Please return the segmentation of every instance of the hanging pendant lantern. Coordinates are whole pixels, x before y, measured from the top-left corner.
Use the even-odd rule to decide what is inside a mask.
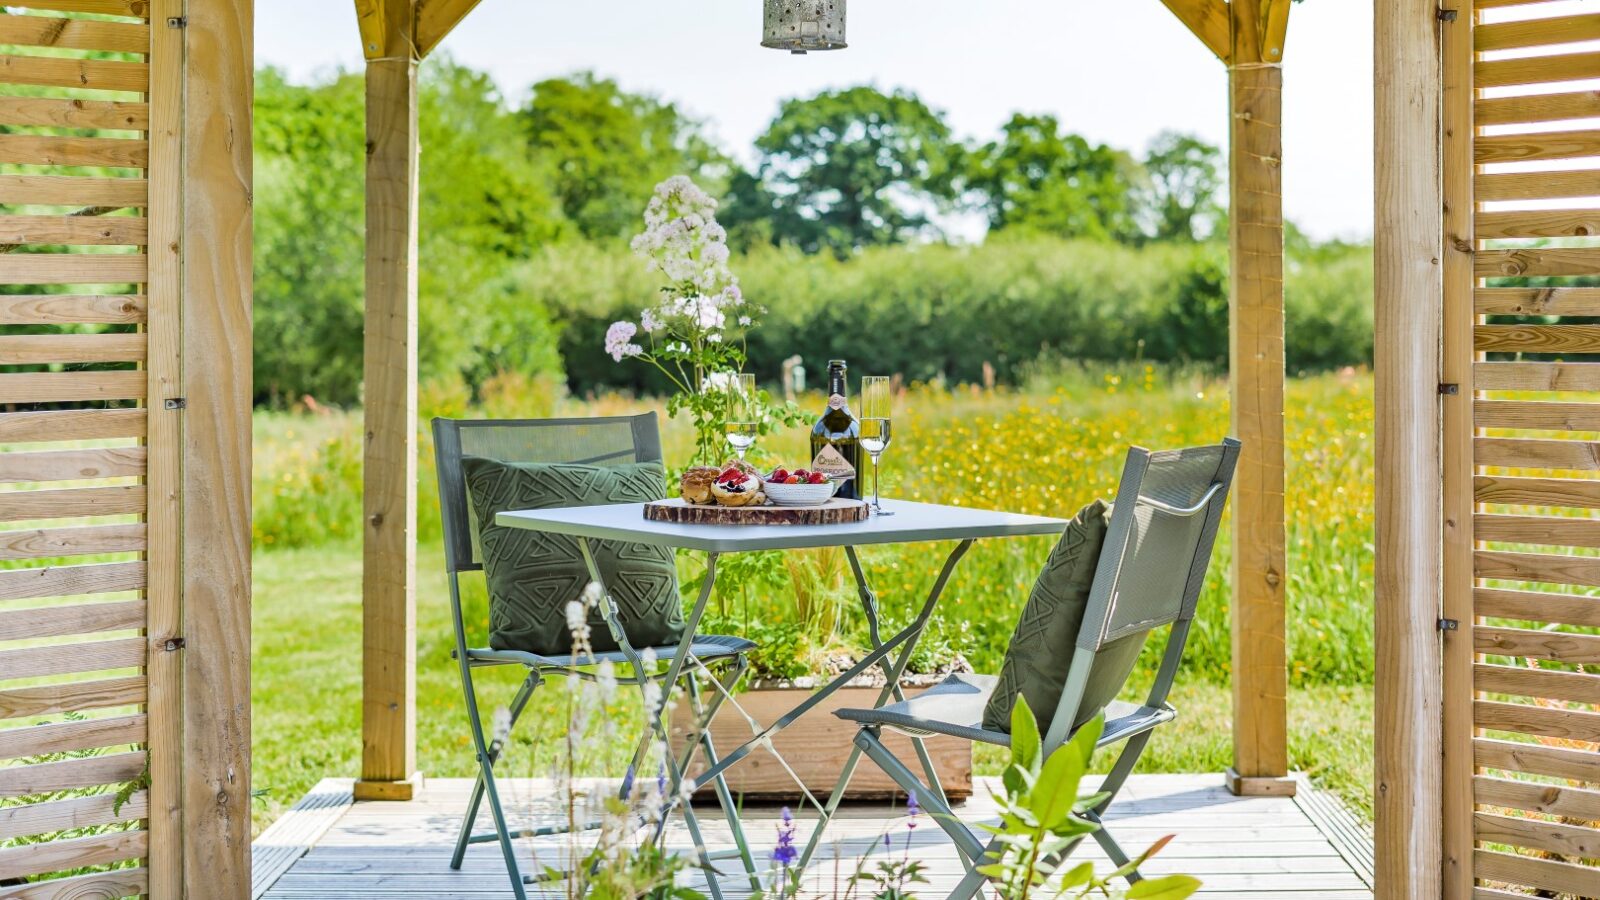
[[[813,50],[833,50],[846,48],[846,0],[764,0],[764,31],[762,47],[787,50],[795,54],[804,54]]]

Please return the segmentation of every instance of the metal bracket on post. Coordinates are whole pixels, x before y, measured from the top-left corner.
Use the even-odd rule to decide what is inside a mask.
[[[186,27],[188,19],[184,16],[178,16],[174,17],[170,17],[165,21],[169,28],[181,29]]]
[[[1454,383],[1440,383],[1437,388],[1439,395],[1454,396],[1459,394],[1459,385]]]
[[[1454,9],[1439,8],[1437,12],[1437,17],[1440,22],[1452,23],[1456,21],[1458,16],[1458,11]]]
[[[179,397],[177,398],[169,398],[165,399],[163,405],[165,410],[181,410],[186,409],[187,402],[185,398]]]
[[[1455,631],[1459,629],[1459,624],[1458,620],[1447,618],[1440,618],[1437,622],[1437,628],[1441,631]]]

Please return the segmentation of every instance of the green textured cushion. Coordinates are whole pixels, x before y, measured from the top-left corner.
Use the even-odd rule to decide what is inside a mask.
[[[1067,527],[1037,579],[1006,652],[997,686],[983,713],[983,727],[1009,733],[1011,713],[1019,695],[1025,697],[1043,732],[1048,730],[1065,685],[1108,526],[1108,506],[1097,499],[1082,509]],[[1090,677],[1074,728],[1093,717],[1120,692],[1145,642],[1142,634],[1118,640],[1101,649]]]
[[[480,543],[490,598],[490,647],[556,656],[571,652],[571,638],[564,613],[568,602],[578,599],[590,579],[576,538],[494,525],[494,516],[501,511],[629,503],[664,499],[665,471],[657,462],[608,467],[562,464],[518,464],[465,455],[462,462],[467,489],[480,527]],[[606,585],[619,608],[620,620],[629,643],[636,648],[676,645],[684,628],[673,557],[669,549],[629,543],[596,541],[590,543]],[[590,612],[591,645],[596,652],[618,649],[598,611]]]

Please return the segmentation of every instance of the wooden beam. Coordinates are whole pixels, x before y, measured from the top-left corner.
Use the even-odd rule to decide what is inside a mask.
[[[1375,549],[1375,796],[1376,900],[1418,900],[1442,897],[1442,651],[1436,624],[1440,609],[1443,536],[1438,382],[1443,299],[1442,248],[1444,195],[1441,174],[1441,76],[1438,40],[1438,8],[1435,0],[1395,0],[1375,5],[1375,330],[1377,495]]]
[[[1223,0],[1162,0],[1163,4],[1215,55],[1226,63],[1230,58],[1230,35],[1229,4]]]
[[[1285,620],[1286,556],[1284,489],[1284,392],[1283,218],[1281,194],[1281,69],[1253,63],[1258,50],[1255,0],[1234,0],[1232,59],[1247,62],[1230,67],[1230,382],[1234,434],[1243,444],[1234,486],[1233,637],[1234,762],[1227,784],[1241,794],[1293,794],[1294,782],[1288,778]]]
[[[416,46],[418,58],[427,56],[478,4],[481,0],[417,0],[415,12],[416,30]]]
[[[1262,0],[1263,10],[1263,18],[1259,46],[1260,58],[1267,62],[1281,62],[1284,58],[1286,35],[1290,14],[1291,0]]]
[[[354,4],[358,19],[358,26],[365,58],[371,60],[393,55],[396,48],[391,46],[391,38],[395,36],[396,24],[392,20],[396,6],[392,0],[355,0]],[[408,48],[405,55],[411,55]]]
[[[186,4],[181,254],[181,394],[187,401],[181,416],[181,565],[183,665],[182,854],[184,897],[248,897],[251,884],[250,630],[251,608],[251,440],[252,370],[242,362],[251,358],[252,161],[249,125],[252,116],[253,0],[213,0]]]
[[[365,444],[363,486],[363,754],[361,780],[354,786],[357,798],[409,799],[415,766],[415,564],[417,421],[418,92],[416,59],[407,56],[370,60],[367,69],[366,319],[364,377]],[[409,26],[397,41],[409,44]]]

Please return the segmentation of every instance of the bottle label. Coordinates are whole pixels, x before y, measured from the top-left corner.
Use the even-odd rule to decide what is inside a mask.
[[[857,474],[855,469],[845,457],[831,444],[825,444],[816,456],[811,465],[811,470],[821,472],[835,479],[850,478]]]
[[[846,405],[847,401],[843,394],[836,393],[829,396],[827,403],[830,409],[835,410],[843,409]]]

